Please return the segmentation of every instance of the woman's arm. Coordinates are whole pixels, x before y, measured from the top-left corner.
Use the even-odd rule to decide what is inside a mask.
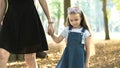
[[[4,17],[5,14],[5,11],[6,11],[6,0],[0,0],[0,23],[1,23]],[[1,25],[1,24],[0,25]]]
[[[87,39],[86,37],[85,43],[86,51],[86,59],[85,68],[89,68],[89,64],[90,54],[90,48],[92,44],[92,37],[90,35]]]
[[[48,21],[48,23],[52,23],[49,11],[48,6],[46,0],[39,0],[39,2],[41,6],[43,9],[43,10],[45,13],[47,17]]]

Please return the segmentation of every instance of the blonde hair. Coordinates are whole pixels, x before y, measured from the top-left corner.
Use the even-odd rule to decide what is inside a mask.
[[[85,15],[86,14],[84,14],[82,9],[81,8],[76,6],[77,7],[70,7],[67,9],[67,13],[68,15],[71,14],[79,14],[82,20],[81,21],[80,26],[81,26],[86,29],[91,33],[90,26],[89,27],[87,19]],[[67,16],[65,24],[65,26],[71,26],[72,28],[72,25],[70,24],[68,16]]]

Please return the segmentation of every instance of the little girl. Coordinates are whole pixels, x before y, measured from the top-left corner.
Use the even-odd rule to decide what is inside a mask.
[[[56,37],[54,34],[54,30],[51,28],[49,31],[50,34],[54,41],[57,43],[61,42],[65,37],[66,39],[66,44],[67,44],[62,56],[61,60],[59,62],[56,67],[57,68],[89,68],[89,63],[90,53],[91,37],[90,29],[89,28],[86,21],[85,16],[82,11],[79,7],[72,7],[68,8],[68,15],[66,25],[67,25],[59,37]]]

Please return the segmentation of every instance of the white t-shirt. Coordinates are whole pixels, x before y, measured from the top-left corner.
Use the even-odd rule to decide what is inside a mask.
[[[67,40],[67,39],[69,32],[74,32],[81,33],[81,32],[83,28],[78,28],[69,30],[69,27],[65,27],[65,28],[61,34],[66,40]],[[88,30],[85,30],[82,37],[82,44],[85,44],[85,39],[90,36],[90,34]]]

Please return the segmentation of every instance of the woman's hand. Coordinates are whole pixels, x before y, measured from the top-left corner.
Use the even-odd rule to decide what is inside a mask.
[[[52,36],[54,33],[54,31],[52,23],[49,23],[48,26],[48,34]]]

